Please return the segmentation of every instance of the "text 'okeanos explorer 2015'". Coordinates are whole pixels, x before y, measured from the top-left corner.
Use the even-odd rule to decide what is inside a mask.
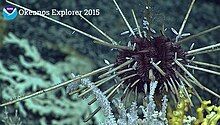
[[[31,16],[34,15],[43,15],[50,16],[48,15],[57,16],[63,17],[66,16],[85,15],[92,16],[96,16],[100,15],[100,9],[92,9],[76,10],[70,10],[66,9],[62,10],[55,9],[47,10],[43,10],[31,11],[23,9],[21,9],[18,11],[19,15]]]

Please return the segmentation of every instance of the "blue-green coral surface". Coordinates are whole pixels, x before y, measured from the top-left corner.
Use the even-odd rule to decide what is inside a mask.
[[[18,47],[24,51],[24,55],[20,55],[17,57],[13,57],[19,59],[19,64],[10,64],[7,68],[4,64],[4,61],[0,61],[0,74],[1,84],[3,88],[1,92],[1,95],[4,100],[10,100],[11,97],[22,96],[22,94],[37,90],[42,89],[63,81],[69,77],[64,74],[69,74],[73,72],[77,73],[75,74],[88,72],[92,69],[93,65],[89,59],[75,54],[70,55],[66,57],[64,61],[58,62],[54,64],[42,58],[36,47],[30,45],[30,43],[25,39],[20,39],[10,32],[4,41],[4,45],[13,44],[18,45]],[[81,100],[76,98],[76,96],[69,97],[66,95],[65,88],[63,89],[44,94],[35,98],[27,100],[23,102],[16,103],[15,108],[19,111],[20,117],[25,118],[23,123],[29,124],[33,124],[30,120],[36,121],[37,124],[45,125],[46,124],[58,125],[65,124],[78,124],[80,125],[89,124],[93,122],[83,123],[83,117],[87,115],[91,110],[86,103]]]

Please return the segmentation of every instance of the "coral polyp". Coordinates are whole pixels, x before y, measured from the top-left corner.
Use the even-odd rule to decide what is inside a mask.
[[[134,75],[136,75],[124,81],[125,84],[129,85],[129,83],[136,83],[130,86],[133,88],[138,87],[138,90],[142,90],[143,92],[144,85],[145,83],[149,83],[152,81],[149,77],[149,71],[152,70],[154,76],[156,81],[157,81],[161,84],[157,87],[159,87],[164,84],[169,84],[166,82],[171,82],[170,79],[172,79],[177,80],[174,69],[179,70],[175,64],[174,61],[175,58],[181,59],[182,64],[186,64],[186,52],[180,47],[182,46],[177,45],[170,39],[164,36],[161,36],[157,37],[152,37],[150,40],[146,38],[137,37],[132,39],[131,45],[133,49],[134,50],[119,50],[119,53],[117,57],[117,62],[116,60],[117,65],[120,65],[124,63],[129,59],[133,59],[133,62],[129,65],[117,71],[118,72],[120,72],[127,69],[132,69],[132,70],[121,75],[118,76],[122,78]]]

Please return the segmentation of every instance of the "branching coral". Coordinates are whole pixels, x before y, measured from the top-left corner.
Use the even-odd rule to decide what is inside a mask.
[[[197,111],[197,118],[195,122],[194,121],[194,125],[217,125],[218,122],[219,124],[220,118],[220,106],[210,105],[211,103],[211,101],[202,101],[201,107],[197,108],[196,113]],[[206,116],[205,114],[206,112]],[[211,106],[208,106],[209,105]]]
[[[187,120],[186,113],[188,111],[189,101],[185,96],[184,98],[184,95],[182,91],[180,91],[179,94],[179,101],[177,105],[175,110],[173,112],[171,108],[172,107],[169,107],[167,116],[169,120],[169,125],[183,125],[185,121],[186,123],[188,122],[189,124],[193,121]]]
[[[125,108],[123,102],[119,99],[112,100],[115,106],[118,110],[119,115],[118,118],[115,117],[113,113],[112,114],[112,109],[110,103],[104,93],[94,85],[96,84],[92,82],[86,78],[81,80],[82,84],[85,86],[87,86],[92,89],[92,93],[96,96],[98,102],[103,111],[106,118],[106,122],[103,125],[168,125],[168,122],[166,116],[167,101],[167,97],[165,95],[163,98],[162,108],[160,112],[156,110],[156,105],[154,101],[154,94],[157,83],[156,81],[151,83],[150,84],[150,93],[146,94],[146,98],[142,101],[148,101],[143,103],[147,104],[145,105],[140,106],[142,113],[143,116],[144,114],[144,119],[139,118],[138,111],[138,107],[136,102],[133,102],[130,108]],[[117,124],[116,124],[116,120],[117,118]]]
[[[35,47],[30,45],[27,40],[18,38],[10,33],[8,37],[4,40],[4,44],[10,45],[13,44],[17,45],[24,50],[24,55],[19,55],[19,58],[20,64],[12,64],[8,67],[5,66],[1,60],[0,65],[0,78],[3,83],[7,83],[7,87],[3,88],[1,92],[3,99],[11,99],[12,96],[16,96],[31,90],[31,91],[35,91],[40,88],[44,88],[48,87],[52,83],[58,83],[66,79],[65,73],[69,73],[74,69],[75,73],[80,72],[85,72],[91,69],[91,64],[88,59],[84,58],[79,58],[79,56],[67,56],[65,62],[59,62],[54,64],[46,60],[42,59],[41,55]],[[37,98],[31,99],[24,102],[17,103],[16,106],[23,117],[27,117],[29,119],[33,119],[29,116],[33,115],[37,115],[38,119],[41,124],[70,124],[72,123],[83,124],[83,116],[91,111],[87,108],[86,103],[82,104],[81,100],[76,100],[76,97],[69,98],[65,96],[66,94],[65,89],[62,90],[40,96]],[[85,67],[81,70],[76,67]]]
[[[180,100],[176,107],[176,108],[173,112],[171,108],[168,109],[168,116],[167,116],[169,120],[169,125],[216,125],[219,123],[220,117],[219,111],[220,107],[220,106],[210,105],[211,103],[211,101],[203,101],[201,102],[201,106],[196,108],[197,115],[196,117],[188,115],[188,116],[186,115],[188,111],[189,105],[189,100],[185,97],[184,96],[182,92],[180,90]]]
[[[82,79],[81,81],[83,85],[88,87],[92,89],[93,95],[94,93],[96,97],[100,107],[103,109],[103,112],[106,118],[107,118],[105,122],[106,125],[117,125],[112,112],[112,107],[111,109],[110,103],[107,98],[101,91],[101,90],[96,87],[94,83],[87,79]]]
[[[148,96],[148,102],[145,108],[143,107],[145,106],[141,106],[144,116],[145,119],[142,120],[142,124],[145,125],[168,125],[168,121],[166,117],[167,102],[168,100],[166,95],[163,97],[162,102],[163,100],[162,104],[162,108],[161,111],[156,111],[156,107],[157,107],[154,101],[154,96],[155,90],[157,86],[157,82],[155,81],[156,82],[151,82],[150,85],[150,92]],[[146,87],[145,89],[147,89]]]
[[[18,117],[18,112],[16,109],[15,114],[14,116],[10,116],[8,110],[7,112],[7,108],[5,106],[4,116],[2,117],[2,121],[4,124],[5,125],[22,125],[22,122],[19,116]]]

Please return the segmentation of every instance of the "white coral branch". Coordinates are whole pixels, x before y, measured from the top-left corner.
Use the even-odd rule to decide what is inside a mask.
[[[115,119],[115,118],[112,112],[112,107],[111,109],[110,103],[107,98],[101,90],[95,86],[93,82],[92,82],[87,78],[84,79],[83,80],[82,78],[81,83],[84,85],[90,88],[92,88],[92,91],[93,93],[96,97],[100,107],[101,107],[104,114],[107,119],[106,120],[105,124],[108,125],[117,125]]]

